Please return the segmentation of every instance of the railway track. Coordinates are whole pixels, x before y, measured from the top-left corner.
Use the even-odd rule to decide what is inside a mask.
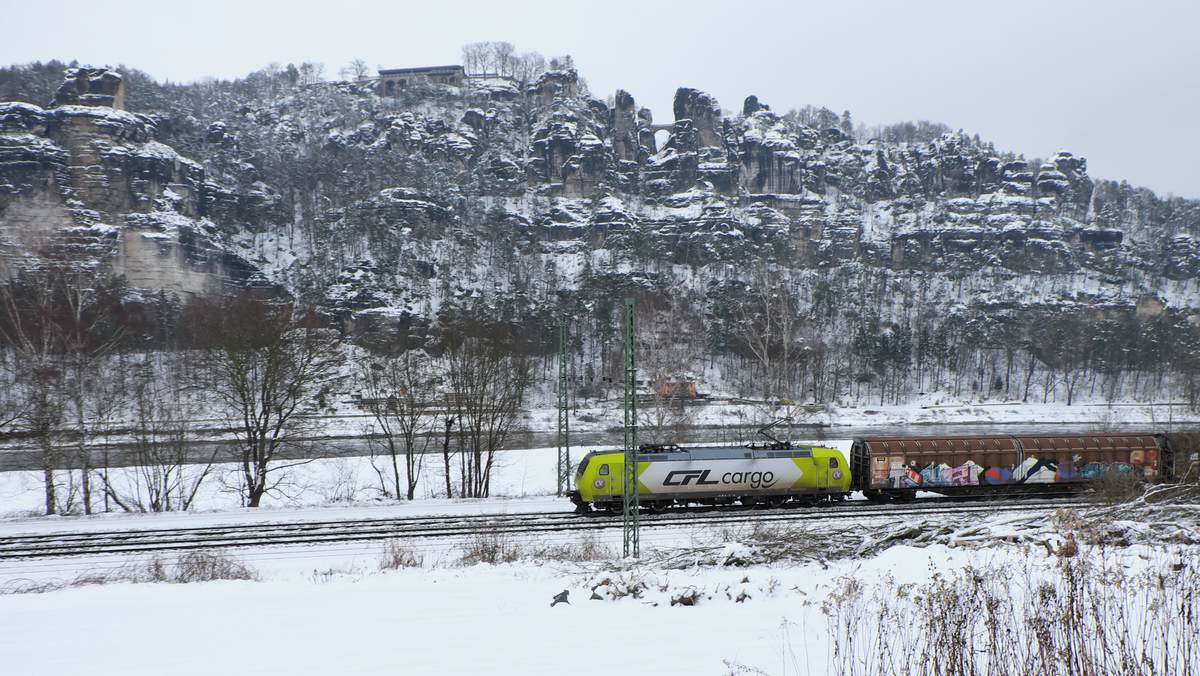
[[[104,554],[136,554],[211,549],[333,544],[396,539],[426,540],[464,538],[483,534],[532,536],[570,531],[583,533],[622,528],[621,518],[605,515],[584,517],[571,513],[530,512],[488,515],[415,517],[232,525],[161,529],[73,532],[0,536],[0,562]],[[801,523],[808,521],[971,513],[989,514],[1090,505],[1079,499],[985,502],[924,499],[905,504],[878,505],[867,503],[847,503],[823,508],[756,510],[752,509],[692,510],[642,515],[641,524],[643,529]]]

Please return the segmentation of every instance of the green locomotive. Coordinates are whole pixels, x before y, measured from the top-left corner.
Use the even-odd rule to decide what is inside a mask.
[[[792,447],[786,443],[766,446],[716,446],[696,447],[662,446],[644,447],[638,455],[637,486],[640,504],[653,512],[675,505],[720,505],[731,504],[779,506],[792,501],[813,504],[844,499],[851,490],[851,475],[845,456],[838,449],[815,446]],[[621,510],[624,487],[624,453],[619,450],[589,452],[578,466],[575,479],[576,490],[569,493],[579,512],[595,509],[617,512]]]

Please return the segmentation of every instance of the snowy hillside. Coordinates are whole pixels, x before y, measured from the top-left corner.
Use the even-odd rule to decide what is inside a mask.
[[[960,131],[902,141],[854,137],[851,125],[822,127],[798,112],[780,114],[750,95],[735,115],[702,90],[678,89],[671,123],[659,123],[625,91],[599,99],[570,68],[522,80],[499,78],[468,80],[462,87],[425,83],[382,97],[372,81],[301,83],[276,68],[240,80],[178,86],[132,77],[119,112],[92,98],[43,109],[25,103],[0,103],[0,226],[9,267],[65,249],[110,266],[139,290],[193,296],[239,286],[281,290],[317,305],[338,321],[348,338],[373,349],[436,348],[447,333],[502,331],[531,353],[549,355],[558,317],[573,318],[578,377],[585,388],[602,388],[613,365],[622,296],[640,298],[652,379],[698,378],[738,394],[824,402],[904,403],[931,391],[957,398],[1136,400],[1195,395],[1200,361],[1195,317],[1200,305],[1200,204],[1089,177],[1086,160],[1061,150],[1027,161]],[[40,246],[22,236],[36,221]]]

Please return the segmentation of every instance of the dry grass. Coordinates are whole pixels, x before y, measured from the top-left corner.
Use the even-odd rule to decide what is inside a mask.
[[[576,542],[545,546],[534,551],[532,558],[540,560],[571,562],[604,561],[616,558],[616,553],[608,546],[598,542],[593,536],[588,535]]]
[[[951,577],[932,572],[928,583],[899,585],[885,581],[870,587],[857,578],[843,578],[821,607],[828,620],[832,672],[848,676],[886,674],[1090,676],[1094,674],[1180,675],[1200,672],[1200,643],[1195,638],[1200,630],[1200,557],[1195,552],[1166,559],[1140,572],[1129,572],[1117,563],[1077,556],[1074,548],[1063,548],[1051,575],[1015,575],[1012,570],[966,568]]]
[[[392,539],[388,542],[379,565],[380,570],[394,570],[404,568],[418,568],[424,565],[424,557],[414,552],[409,548],[404,546],[399,540]]]
[[[157,557],[144,567],[145,578],[135,581],[163,582],[181,584],[222,580],[257,580],[257,574],[248,567],[220,552],[212,553],[201,551],[184,553],[172,562]]]
[[[612,560],[617,555],[610,548],[596,541],[594,537],[588,535],[574,542],[540,545],[536,545],[501,534],[485,532],[479,532],[467,539],[460,547],[459,563],[464,566],[482,563],[492,564],[509,563],[522,560],[535,561],[577,562]]]
[[[97,585],[125,583],[161,583],[182,584],[223,580],[258,580],[257,573],[249,567],[221,552],[193,551],[168,559],[157,556],[145,562],[125,565],[108,571],[88,573],[68,579],[34,580],[22,579],[12,580],[0,587],[0,595],[12,594],[43,593],[69,588]]]
[[[490,564],[496,564],[513,562],[523,558],[521,549],[516,543],[506,536],[494,533],[479,532],[468,538],[460,547],[460,563],[465,566],[483,563]]]

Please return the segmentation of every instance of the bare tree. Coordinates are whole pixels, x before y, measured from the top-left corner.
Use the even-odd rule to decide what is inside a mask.
[[[443,426],[442,453],[445,484],[446,497],[449,498],[453,497],[452,481],[452,465],[450,448],[453,429],[457,419],[451,412],[448,411],[441,419]]]
[[[60,302],[57,324],[63,355],[66,396],[76,439],[74,463],[80,468],[82,499],[85,513],[92,514],[92,466],[90,442],[96,429],[88,422],[102,409],[108,412],[114,392],[105,390],[102,385],[106,377],[101,375],[103,358],[115,348],[121,339],[124,330],[114,318],[118,313],[120,286],[86,271],[78,270],[55,273],[53,280],[57,287],[54,291]]]
[[[210,474],[219,449],[215,448],[198,462],[192,462],[193,438],[188,420],[194,412],[183,398],[187,388],[176,368],[175,360],[183,355],[148,354],[138,366],[131,386],[134,418],[133,437],[136,463],[118,474],[124,481],[115,483],[106,472],[104,483],[107,496],[122,509],[129,511],[151,512],[186,511],[191,507],[203,483]]]
[[[343,78],[355,82],[360,82],[367,79],[372,71],[366,61],[360,58],[355,58],[348,64],[339,70],[339,75]]]
[[[480,74],[486,72],[486,64],[488,57],[488,43],[483,42],[467,43],[462,48],[462,59],[465,72],[472,75]]]
[[[55,299],[56,286],[51,275],[43,272],[27,272],[9,281],[0,292],[0,300],[3,304],[3,320],[0,325],[5,341],[14,352],[13,372],[21,402],[18,406],[20,413],[18,423],[38,444],[43,472],[45,514],[52,515],[59,511],[55,471],[60,463],[59,440],[65,412],[61,333],[57,322],[60,310]]]
[[[278,486],[285,469],[311,460],[301,458],[279,464],[281,451],[300,448],[316,424],[302,414],[327,394],[343,361],[336,334],[323,326],[312,311],[294,311],[292,305],[244,298],[219,302],[197,301],[186,310],[193,337],[206,350],[207,368],[202,373],[202,383],[217,399],[235,434],[240,458],[240,481],[246,506],[258,507],[264,494]],[[292,457],[304,457],[304,450]]]
[[[799,314],[795,295],[785,280],[761,264],[755,270],[743,296],[735,301],[734,312],[739,342],[751,353],[760,368],[758,380],[761,384],[761,393],[767,398],[786,396],[794,384],[797,359],[801,355],[803,321]]]
[[[530,379],[530,367],[526,357],[512,353],[496,342],[479,338],[466,338],[452,341],[446,351],[451,400],[451,404],[458,418],[462,445],[460,482],[462,495],[466,497],[487,497],[490,492],[490,480],[496,452],[516,426]]]
[[[688,302],[682,299],[668,299],[644,294],[637,299],[638,367],[647,385],[638,409],[642,440],[648,443],[679,443],[694,417],[686,404],[697,397],[696,380],[693,372],[697,364],[697,355],[702,354],[704,329],[701,319],[690,310]],[[623,360],[613,359],[619,365]]]
[[[312,85],[322,82],[324,71],[324,64],[317,62],[304,62],[299,67],[299,84],[304,85]]]
[[[494,72],[503,76],[510,77],[514,74],[515,60],[515,49],[511,42],[495,42],[491,44],[491,54],[494,67]]]
[[[380,438],[372,440],[372,445],[381,444],[390,460],[391,466],[390,482],[395,490],[386,490],[387,480],[381,470],[376,466],[386,493],[398,499],[405,494],[409,500],[414,499],[424,456],[430,442],[429,435],[435,422],[432,412],[433,392],[437,382],[427,355],[409,350],[397,356],[364,361],[359,370],[359,381],[365,394],[363,407],[372,414]],[[401,485],[400,456],[404,462],[404,489]]]
[[[516,57],[513,64],[513,68],[512,77],[523,87],[537,79],[542,73],[546,71],[546,61],[543,55],[537,52],[525,52]]]

